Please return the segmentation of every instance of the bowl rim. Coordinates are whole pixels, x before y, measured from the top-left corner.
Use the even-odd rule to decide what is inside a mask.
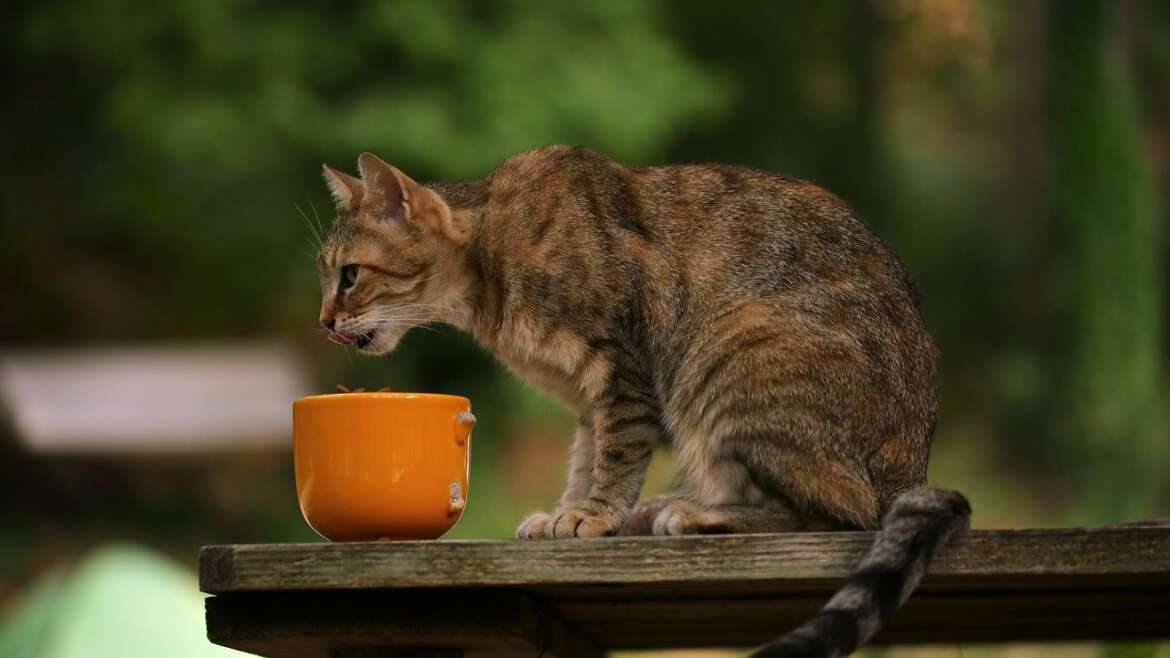
[[[338,402],[356,400],[427,400],[425,399],[459,401],[470,405],[470,399],[464,396],[434,393],[399,392],[395,391],[387,392],[369,391],[371,392],[345,393],[332,393],[318,394],[300,397],[294,400],[294,404],[311,403],[328,403],[332,401]]]

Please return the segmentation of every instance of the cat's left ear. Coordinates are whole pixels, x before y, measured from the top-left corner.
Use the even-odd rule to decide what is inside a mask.
[[[356,209],[361,201],[363,193],[362,181],[354,177],[322,164],[323,175],[338,209],[342,211],[350,211]]]
[[[404,221],[436,232],[456,243],[466,243],[470,237],[470,230],[455,221],[446,202],[433,191],[417,183],[401,171],[370,152],[360,154],[358,164],[364,189],[363,205],[391,216],[400,216]]]

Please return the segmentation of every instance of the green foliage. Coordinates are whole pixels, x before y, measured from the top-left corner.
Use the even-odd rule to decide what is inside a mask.
[[[1100,521],[1140,515],[1166,493],[1164,478],[1170,453],[1162,402],[1162,296],[1158,221],[1152,172],[1143,149],[1137,98],[1130,72],[1114,58],[1110,40],[1118,37],[1115,6],[1107,2],[1084,2],[1052,12],[1051,72],[1053,217],[1066,250],[1060,263],[1062,313],[1070,328],[1062,350],[1055,410],[1055,438],[1062,447],[1061,461],[1072,479],[1093,493],[1081,507],[1086,516]],[[1125,473],[1125,487],[1117,486],[1120,473]]]
[[[293,155],[342,154],[347,159],[360,150],[377,150],[410,170],[448,177],[481,176],[503,155],[552,142],[585,142],[628,160],[653,159],[677,131],[720,108],[722,94],[717,81],[687,56],[659,29],[654,8],[646,3],[544,3],[533,0],[515,0],[488,7],[474,2],[365,2],[339,7],[315,2],[272,6],[243,1],[155,3],[76,0],[52,3],[32,13],[24,34],[28,52],[77,58],[111,80],[103,101],[105,123],[145,154],[184,169],[187,175],[217,182],[257,178],[304,167]]]

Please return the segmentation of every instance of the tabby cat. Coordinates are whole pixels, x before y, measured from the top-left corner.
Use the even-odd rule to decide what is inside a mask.
[[[969,522],[969,504],[959,493],[926,486],[927,459],[936,417],[935,348],[918,312],[918,294],[904,267],[843,201],[812,183],[768,172],[723,165],[628,167],[584,147],[549,146],[508,158],[481,181],[422,184],[368,152],[359,157],[360,179],[324,167],[338,214],[317,258],[323,295],[320,319],[331,339],[370,354],[388,354],[409,328],[437,320],[468,331],[517,373],[564,401],[578,416],[564,492],[552,513],[532,513],[517,529],[520,539],[793,531],[815,529],[882,529],[862,566],[814,619],[758,652],[763,656],[842,656],[857,648],[909,596],[936,550]],[[651,453],[664,444],[675,450],[681,486],[678,494],[638,500]]]

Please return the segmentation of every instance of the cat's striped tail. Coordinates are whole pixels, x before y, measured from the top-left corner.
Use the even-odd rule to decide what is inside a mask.
[[[816,616],[788,634],[756,651],[751,658],[838,658],[847,656],[870,638],[908,598],[917,586],[934,554],[956,533],[967,528],[971,511],[967,499],[959,492],[926,486],[905,492],[895,499],[883,517],[881,531],[857,570]]]

